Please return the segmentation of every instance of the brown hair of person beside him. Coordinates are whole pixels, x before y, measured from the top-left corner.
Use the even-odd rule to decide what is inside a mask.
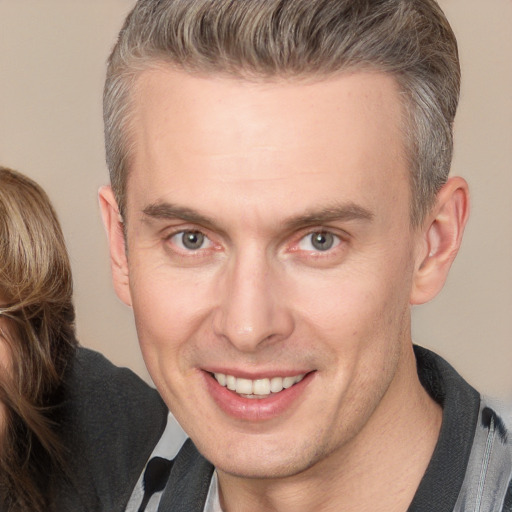
[[[74,354],[77,342],[74,333],[74,308],[72,302],[72,276],[64,239],[57,217],[48,197],[38,184],[15,171],[0,166],[0,439],[0,509],[4,512],[26,511],[39,512],[51,510],[52,481],[62,475],[63,448],[58,438],[58,412],[64,372]]]

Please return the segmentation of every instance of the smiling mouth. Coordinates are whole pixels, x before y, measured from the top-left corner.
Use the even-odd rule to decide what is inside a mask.
[[[263,399],[289,388],[302,381],[306,374],[301,374],[294,376],[266,378],[258,379],[254,380],[242,378],[238,378],[234,376],[221,373],[214,373],[213,376],[220,385],[232,391],[245,398],[254,399]]]

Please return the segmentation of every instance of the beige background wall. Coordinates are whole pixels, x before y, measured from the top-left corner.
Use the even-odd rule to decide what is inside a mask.
[[[132,0],[0,0],[0,163],[22,170],[45,187],[59,212],[68,244],[74,270],[79,337],[81,342],[102,352],[118,364],[129,366],[142,375],[147,375],[139,352],[130,311],[117,300],[111,288],[107,246],[97,207],[97,188],[108,180],[103,156],[101,96],[105,60],[125,15],[132,4]],[[414,310],[414,340],[435,349],[455,364],[462,374],[483,391],[512,399],[512,29],[512,0],[441,0],[441,4],[452,23],[459,40],[464,79],[460,109],[456,127],[456,149],[453,173],[463,175],[470,182],[473,203],[472,216],[461,252],[444,291],[434,302]]]

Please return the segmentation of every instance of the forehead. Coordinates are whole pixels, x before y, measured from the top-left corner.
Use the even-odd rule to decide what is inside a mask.
[[[381,183],[387,185],[387,193],[403,186],[408,177],[402,133],[402,107],[396,83],[392,77],[382,73],[358,72],[316,81],[275,80],[254,82],[217,76],[194,76],[181,71],[153,69],[143,72],[139,77],[133,95],[131,172],[127,189],[127,207],[136,197],[149,203],[186,197],[191,201],[231,194],[231,202],[258,202],[279,209],[283,195],[293,191],[297,198],[310,203],[308,207],[328,193],[327,201],[371,201]]]

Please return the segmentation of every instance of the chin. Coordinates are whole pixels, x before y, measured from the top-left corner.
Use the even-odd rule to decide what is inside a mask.
[[[212,450],[211,445],[204,450],[198,445],[198,450],[220,471],[239,478],[264,479],[284,478],[294,476],[307,470],[323,458],[323,451],[318,449],[314,442],[303,443],[301,447],[299,442],[277,442],[276,449],[262,440],[259,442],[253,442],[245,447],[243,441],[237,445],[223,446]]]
[[[290,477],[301,473],[311,466],[306,464],[303,466],[297,463],[289,464],[284,462],[261,461],[256,462],[254,461],[237,464],[229,463],[225,465],[215,465],[217,470],[238,478],[249,479],[278,479]]]

